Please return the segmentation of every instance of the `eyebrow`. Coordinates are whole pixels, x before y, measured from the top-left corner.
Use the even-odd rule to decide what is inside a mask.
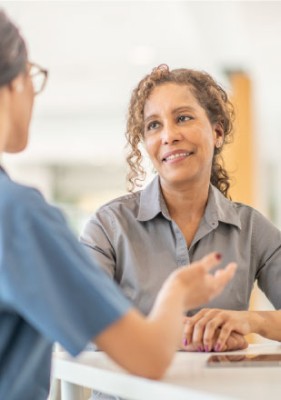
[[[195,112],[195,109],[193,107],[189,106],[181,106],[179,107],[178,107],[172,110],[172,114],[174,114],[181,111],[194,112]],[[151,119],[158,118],[158,115],[156,114],[151,114],[153,115],[149,115],[146,119],[145,117],[144,122],[146,122]]]

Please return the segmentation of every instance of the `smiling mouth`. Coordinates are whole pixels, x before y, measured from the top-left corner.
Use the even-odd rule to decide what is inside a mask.
[[[180,153],[171,154],[171,155],[167,157],[162,159],[163,162],[166,162],[174,160],[181,158],[185,158],[191,155],[192,154],[194,153],[191,152],[178,152]]]

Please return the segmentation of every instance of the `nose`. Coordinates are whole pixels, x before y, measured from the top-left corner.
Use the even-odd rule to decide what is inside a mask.
[[[179,127],[173,124],[169,123],[168,123],[163,126],[163,131],[162,129],[161,136],[162,144],[164,144],[164,145],[176,143],[182,139],[182,135]]]

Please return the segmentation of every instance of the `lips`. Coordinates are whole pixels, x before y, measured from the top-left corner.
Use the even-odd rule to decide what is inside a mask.
[[[178,151],[169,152],[171,153],[166,153],[162,159],[162,162],[167,162],[175,160],[184,159],[194,153],[186,151],[180,150],[176,150]]]

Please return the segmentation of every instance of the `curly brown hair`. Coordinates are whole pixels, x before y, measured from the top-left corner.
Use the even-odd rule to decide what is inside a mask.
[[[210,182],[220,190],[225,197],[228,197],[228,192],[230,185],[230,177],[225,169],[221,153],[224,144],[231,142],[233,132],[234,108],[228,97],[226,92],[208,73],[190,69],[179,69],[169,70],[168,65],[162,64],[154,69],[140,81],[137,87],[133,90],[128,109],[127,126],[126,134],[128,153],[126,160],[129,167],[129,171],[127,175],[128,191],[133,192],[136,187],[140,187],[146,176],[146,172],[142,164],[143,157],[140,147],[143,141],[144,129],[144,119],[143,114],[146,101],[155,87],[169,82],[188,86],[199,103],[205,110],[211,124],[218,123],[221,125],[224,135],[223,145],[214,149]]]

